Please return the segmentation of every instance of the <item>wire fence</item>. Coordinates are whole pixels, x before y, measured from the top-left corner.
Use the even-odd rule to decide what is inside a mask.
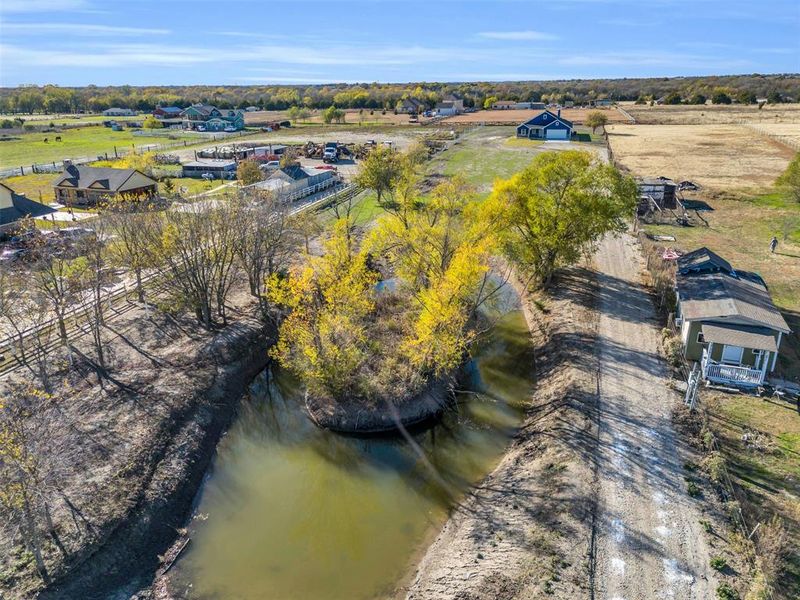
[[[77,165],[85,164],[96,161],[123,157],[132,154],[140,154],[153,151],[161,151],[220,141],[254,135],[260,132],[246,131],[232,133],[222,133],[206,136],[202,139],[192,140],[185,139],[167,143],[133,144],[129,147],[114,146],[112,151],[90,156],[86,156],[67,158],[70,163]],[[40,173],[58,173],[64,170],[64,160],[38,163],[0,170],[0,178]]]
[[[746,124],[747,127],[759,134],[767,137],[791,148],[796,151],[800,151],[800,139],[794,136],[776,133],[770,131],[762,126],[751,124]]]

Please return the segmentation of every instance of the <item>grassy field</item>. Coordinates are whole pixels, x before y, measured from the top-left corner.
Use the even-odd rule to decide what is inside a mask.
[[[479,127],[462,136],[459,141],[448,150],[438,155],[431,161],[429,172],[433,174],[455,175],[460,174],[482,194],[489,194],[494,181],[499,178],[507,178],[526,167],[538,153],[552,150],[571,149],[592,149],[594,145],[578,143],[554,145],[542,142],[515,138],[515,127]]]
[[[6,141],[0,141],[0,168],[9,168],[61,160],[65,158],[93,157],[105,154],[113,155],[115,146],[119,151],[126,151],[146,145],[171,143],[177,140],[187,140],[198,141],[196,136],[178,133],[172,139],[163,136],[135,135],[129,130],[113,131],[109,128],[100,126],[66,130],[58,134],[50,133],[26,133],[12,136]],[[54,142],[56,134],[62,138],[61,142]],[[46,137],[49,141],[43,142]]]
[[[445,124],[453,124],[504,123],[517,125],[539,114],[542,110],[483,110],[475,112],[462,114],[447,118],[442,122]],[[584,109],[580,108],[566,108],[561,110],[561,114],[564,119],[571,121],[575,124],[582,124],[585,120],[588,113],[594,110],[599,110],[607,116],[610,123],[627,123],[631,121],[615,108]],[[551,110],[556,113],[556,108]]]
[[[637,105],[630,103],[623,103],[622,107],[640,124],[680,124],[685,125],[759,123],[800,123],[800,104],[780,104],[774,105],[768,104],[759,109],[757,105],[663,105],[659,106]]]
[[[759,191],[772,184],[778,175],[783,172],[795,153],[792,149],[744,125],[611,125],[607,129],[615,160],[640,176],[667,176],[678,181],[688,179],[707,187],[726,191],[747,189]]]

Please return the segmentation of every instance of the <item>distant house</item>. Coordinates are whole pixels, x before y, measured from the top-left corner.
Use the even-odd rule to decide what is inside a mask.
[[[565,100],[563,103],[563,107],[566,108],[571,108],[575,106],[575,101],[573,100]]]
[[[16,192],[11,188],[0,182],[0,235],[13,231],[21,220],[27,217],[40,218],[57,211],[53,208],[29,199],[25,196]]]
[[[452,104],[456,114],[461,114],[465,110],[463,97],[455,93],[448,93],[443,99],[444,102],[448,102]]]
[[[244,128],[244,111],[237,109],[221,109],[211,105],[199,104],[195,104],[184,109],[181,115],[184,123],[184,127],[188,129],[196,129],[201,126],[207,131],[222,131],[226,128],[232,128],[236,130],[240,130]]]
[[[293,201],[313,194],[338,184],[340,180],[335,171],[327,169],[313,169],[294,164],[275,170],[265,181],[259,182],[247,187],[250,189],[271,192],[276,198],[286,201]]]
[[[77,166],[65,161],[65,170],[53,183],[56,200],[61,203],[68,206],[92,206],[100,202],[116,198],[122,198],[130,200],[143,200],[155,196],[157,192],[157,181],[135,169],[123,169],[104,167]]]
[[[180,119],[183,109],[179,107],[172,106],[166,107],[157,106],[152,113],[154,117],[160,120],[169,119]]]
[[[614,101],[605,97],[604,99],[599,99],[590,101],[590,106],[599,107],[608,107],[613,105]]]
[[[541,110],[545,109],[545,104],[540,102],[516,101],[500,101],[493,103],[492,108],[496,110],[527,110],[536,109]]]
[[[259,107],[255,106],[249,106],[244,110],[247,112],[256,112],[261,110]]]
[[[425,104],[416,98],[410,97],[402,99],[398,102],[397,109],[398,113],[415,114],[419,114],[425,110]]]
[[[452,116],[457,114],[457,110],[453,102],[445,101],[437,104],[436,109],[436,113],[440,116]]]
[[[102,111],[103,116],[115,117],[126,116],[134,116],[137,114],[134,110],[127,108],[123,108],[113,107]]]
[[[676,323],[680,328],[685,359],[699,362],[703,379],[715,383],[748,387],[763,384],[767,373],[774,370],[783,335],[790,333],[787,323],[772,301],[765,282],[758,274],[734,269],[731,264],[707,248],[703,247],[678,258],[676,280],[677,308]]]
[[[573,122],[561,118],[560,110],[555,114],[547,110],[544,110],[533,118],[519,125],[516,129],[516,134],[518,138],[538,139],[549,140],[570,140],[574,132]]]

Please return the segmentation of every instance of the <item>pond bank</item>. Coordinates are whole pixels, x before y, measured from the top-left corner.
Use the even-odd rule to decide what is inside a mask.
[[[443,379],[430,384],[426,390],[416,396],[395,403],[385,399],[371,409],[360,402],[346,403],[330,401],[306,395],[305,406],[311,420],[319,427],[340,433],[351,434],[375,434],[397,432],[400,426],[409,427],[424,423],[434,418],[443,411],[452,395],[453,387],[452,381]]]
[[[161,562],[160,556],[173,542],[185,520],[197,491],[201,484],[221,435],[233,418],[239,402],[251,381],[268,363],[267,351],[274,334],[272,328],[252,319],[239,319],[214,336],[202,338],[201,344],[191,349],[185,348],[187,376],[178,378],[185,384],[180,395],[186,399],[169,411],[159,436],[138,458],[150,470],[128,511],[104,537],[101,542],[85,549],[79,562],[38,597],[43,599],[70,598],[151,597],[150,583]],[[169,393],[165,392],[161,402],[169,402]]]
[[[591,455],[596,447],[596,408],[597,372],[593,346],[598,316],[595,311],[596,285],[594,272],[576,267],[561,274],[548,297],[524,298],[523,307],[536,347],[536,389],[522,425],[498,466],[460,502],[419,564],[408,589],[407,600],[484,599],[495,598],[514,599],[546,597],[565,599],[584,596],[590,577],[591,522],[595,504]]]

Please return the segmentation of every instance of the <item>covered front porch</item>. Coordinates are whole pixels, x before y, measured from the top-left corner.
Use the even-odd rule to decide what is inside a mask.
[[[702,337],[707,346],[703,349],[701,368],[703,379],[715,383],[749,387],[762,385],[775,359],[777,352],[777,342],[772,332],[766,328],[746,327],[703,323],[702,328]]]

